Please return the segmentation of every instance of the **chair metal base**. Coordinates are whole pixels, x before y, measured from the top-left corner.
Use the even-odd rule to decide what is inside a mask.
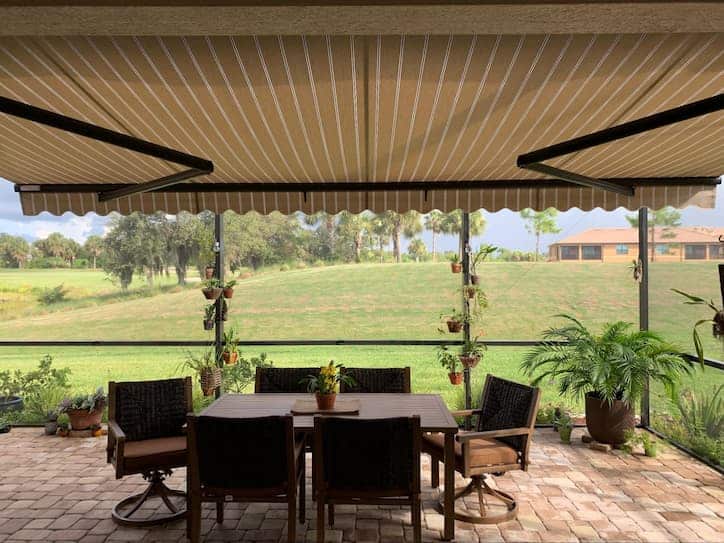
[[[487,483],[484,476],[473,476],[470,483],[465,487],[456,490],[455,496],[455,500],[461,499],[475,492],[478,496],[480,515],[469,514],[461,512],[456,509],[454,513],[454,519],[475,524],[495,524],[515,519],[517,515],[517,503],[512,495],[490,487]],[[498,514],[489,514],[490,507],[487,496],[491,497],[504,506],[506,512]],[[444,507],[441,500],[437,505],[438,512],[444,513]]]
[[[117,524],[125,526],[144,527],[157,525],[185,518],[187,514],[186,507],[180,509],[171,501],[171,497],[177,496],[186,498],[186,492],[171,489],[164,484],[164,480],[172,474],[171,470],[155,470],[142,475],[150,483],[146,490],[142,493],[127,497],[114,506],[112,510],[112,518]],[[148,499],[159,496],[171,513],[167,515],[159,516],[148,519],[135,519],[131,518]],[[130,506],[128,512],[123,510]]]

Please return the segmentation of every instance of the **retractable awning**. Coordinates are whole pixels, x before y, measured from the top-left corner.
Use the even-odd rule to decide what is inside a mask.
[[[636,188],[633,197],[574,185],[516,167],[516,156],[548,145],[719,94],[724,87],[724,34],[684,33],[490,35],[136,36],[0,36],[0,95],[181,151],[213,162],[213,172],[161,190],[99,202],[98,193],[178,173],[182,166],[0,113],[0,176],[18,184],[24,213],[188,211],[328,211],[465,209],[582,208],[714,206],[714,179],[724,172],[724,113],[720,111],[554,160],[551,165]]]

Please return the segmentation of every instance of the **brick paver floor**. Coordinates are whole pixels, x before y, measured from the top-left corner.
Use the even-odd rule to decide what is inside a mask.
[[[661,447],[657,459],[593,451],[580,444],[580,430],[575,431],[573,446],[560,445],[553,430],[538,430],[532,450],[532,466],[528,472],[512,472],[494,480],[500,488],[516,495],[520,503],[518,519],[504,524],[485,526],[456,523],[457,542],[533,541],[556,542],[581,541],[634,541],[657,542],[682,541],[724,541],[724,480],[717,472],[669,447]],[[29,541],[184,541],[184,522],[146,529],[118,527],[110,520],[110,508],[120,499],[143,488],[141,476],[115,481],[112,468],[105,464],[105,438],[73,439],[41,436],[39,429],[17,428],[0,437],[0,542]],[[216,525],[212,508],[204,509],[203,533],[207,541],[286,541],[286,506],[282,504],[229,504],[223,526]],[[412,541],[409,509],[372,506],[338,506],[335,529],[328,532],[328,541],[365,543],[379,541],[399,542]],[[439,540],[443,519],[433,508],[438,493],[429,488],[429,460],[424,456],[424,540]],[[299,541],[314,541],[314,503],[308,504],[307,525],[298,527]],[[170,486],[183,487],[185,470],[178,470],[170,480]]]

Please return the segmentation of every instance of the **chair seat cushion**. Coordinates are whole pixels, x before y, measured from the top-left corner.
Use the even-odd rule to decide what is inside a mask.
[[[475,439],[470,442],[470,467],[473,468],[510,464],[516,464],[518,460],[518,454],[516,450],[494,439]],[[444,449],[444,434],[436,433],[430,434],[423,434],[422,447],[424,452],[432,453],[435,456],[442,458]],[[456,460],[456,467],[459,471],[463,472],[463,445],[456,440],[454,445]],[[459,432],[463,435],[467,432]]]
[[[186,436],[175,436],[136,441],[126,441],[124,448],[124,464],[127,472],[138,472],[150,469],[161,469],[185,466],[187,462],[187,441]]]

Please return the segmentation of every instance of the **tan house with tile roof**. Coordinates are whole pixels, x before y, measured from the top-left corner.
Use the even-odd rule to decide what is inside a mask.
[[[549,261],[580,261],[629,262],[638,256],[638,232],[636,228],[598,228],[587,230],[562,239],[549,246]],[[689,261],[724,260],[724,243],[719,242],[719,237],[724,235],[724,228],[706,227],[679,227],[675,228],[656,228],[654,233],[655,245],[649,240],[651,254],[650,259],[657,261]]]

